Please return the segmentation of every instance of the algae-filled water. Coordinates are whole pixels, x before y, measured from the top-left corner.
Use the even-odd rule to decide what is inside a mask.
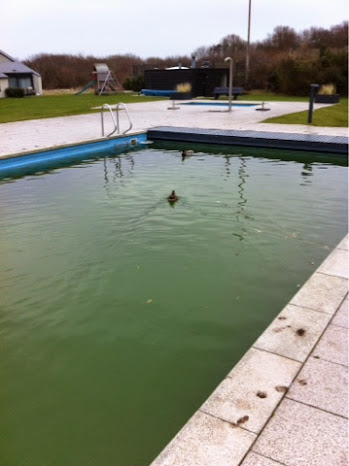
[[[347,168],[334,158],[299,153],[295,155],[235,148],[221,154],[222,148],[193,146],[194,156],[182,160],[180,150],[174,146],[167,150],[151,146],[144,150],[87,161],[71,166],[5,179],[0,182],[0,292],[0,336],[1,340],[0,393],[2,435],[0,463],[7,466],[132,466],[149,464],[238,361],[263,330],[347,232]],[[171,207],[166,198],[174,188],[180,200]]]

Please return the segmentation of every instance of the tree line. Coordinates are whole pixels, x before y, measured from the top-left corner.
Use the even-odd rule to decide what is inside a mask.
[[[84,86],[92,79],[91,74],[95,63],[106,63],[124,87],[138,91],[143,85],[143,70],[149,68],[163,68],[178,65],[179,61],[184,66],[190,66],[195,56],[198,66],[216,66],[223,65],[225,57],[229,56],[233,58],[235,70],[235,84],[251,89],[269,90],[278,93],[297,95],[307,95],[311,83],[326,84],[332,83],[340,94],[347,95],[348,83],[348,22],[344,22],[328,29],[315,27],[299,32],[288,26],[278,26],[262,41],[251,43],[249,49],[250,63],[248,77],[246,82],[246,60],[247,42],[236,34],[227,35],[217,44],[205,47],[200,47],[193,51],[192,56],[151,57],[144,59],[132,54],[103,56],[39,54],[29,57],[25,62],[28,66],[41,73],[44,89],[80,88]]]

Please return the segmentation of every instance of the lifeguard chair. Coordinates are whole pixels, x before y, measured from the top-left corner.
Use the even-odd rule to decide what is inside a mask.
[[[92,73],[94,77],[95,85],[95,93],[99,95],[108,95],[112,93],[115,93],[122,90],[122,86],[121,85],[115,76],[115,75],[109,68],[107,64],[103,63],[95,63],[94,66],[94,70]]]

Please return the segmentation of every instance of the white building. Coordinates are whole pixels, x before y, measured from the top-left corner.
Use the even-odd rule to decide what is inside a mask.
[[[0,98],[6,97],[5,90],[10,87],[13,88],[20,88],[24,89],[26,95],[38,95],[42,94],[42,82],[40,74],[31,69],[22,63],[16,60],[0,50]]]

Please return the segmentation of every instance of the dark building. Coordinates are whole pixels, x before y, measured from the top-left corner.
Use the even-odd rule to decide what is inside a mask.
[[[228,85],[229,72],[229,68],[192,68],[188,69],[184,68],[180,68],[176,69],[153,69],[144,71],[145,83],[145,88],[153,90],[175,90],[178,84],[190,83],[192,87],[192,97],[204,96],[207,97],[213,96],[213,91],[215,87],[224,87]]]

